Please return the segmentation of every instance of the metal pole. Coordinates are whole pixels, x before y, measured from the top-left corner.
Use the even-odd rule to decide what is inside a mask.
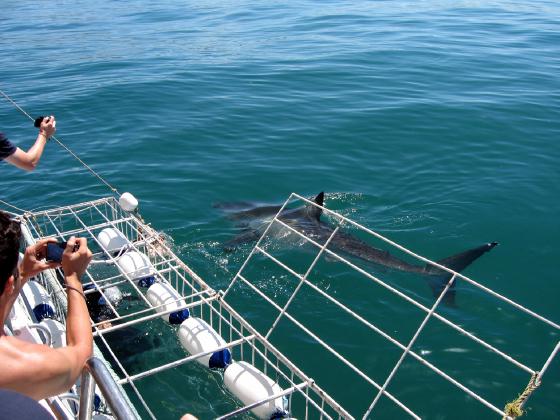
[[[87,369],[95,381],[110,408],[113,415],[120,420],[137,419],[137,416],[128,404],[122,389],[117,385],[106,366],[99,358],[92,357],[87,360],[85,369]],[[82,407],[80,405],[80,420],[81,420]],[[93,391],[91,396],[93,396]]]
[[[85,366],[82,371],[80,391],[79,420],[91,420],[92,418],[94,399],[95,383],[93,377]]]

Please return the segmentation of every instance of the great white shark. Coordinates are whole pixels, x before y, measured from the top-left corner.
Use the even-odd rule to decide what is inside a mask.
[[[333,237],[327,248],[391,269],[418,274],[426,277],[435,297],[442,292],[446,284],[451,277],[450,273],[430,263],[418,265],[409,263],[392,255],[388,251],[373,247],[355,236],[339,230]],[[278,218],[285,223],[319,243],[324,244],[334,231],[333,227],[321,220],[322,210],[324,202],[324,192],[320,192],[313,200],[316,206],[310,204],[292,209],[283,209]],[[224,244],[225,251],[231,251],[241,244],[256,241],[260,238],[264,231],[264,222],[256,228],[245,222],[257,219],[263,221],[274,216],[281,210],[282,206],[270,205],[246,209],[249,203],[238,203],[234,205],[219,205],[215,206],[226,208],[230,211],[228,218],[240,222],[244,229],[240,234]],[[491,242],[436,261],[436,263],[457,272],[461,272],[478,258],[495,247],[498,242]],[[455,294],[454,283],[445,296],[445,303],[454,304]]]

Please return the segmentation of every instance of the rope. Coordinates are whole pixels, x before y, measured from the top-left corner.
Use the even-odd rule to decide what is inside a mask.
[[[23,216],[24,219],[30,217],[31,212],[13,205],[5,201],[0,199],[0,203],[4,205],[12,208],[20,212],[20,216]],[[34,222],[35,222],[37,229],[43,238],[45,236],[42,231],[38,222],[37,221],[35,216],[32,216]]]
[[[110,184],[100,175],[95,171],[81,159],[69,148],[53,135],[50,137],[54,140],[80,163],[93,175],[96,177],[104,184],[114,193],[120,196],[121,195],[117,189]],[[28,117],[31,121],[35,120],[22,108],[11,98],[4,92],[0,88],[0,93],[11,103],[23,114]]]
[[[15,206],[5,201],[0,199],[0,203],[4,205],[14,209],[22,213],[23,214],[28,212],[25,210]]]
[[[512,401],[505,406],[504,411],[505,415],[502,420],[510,419],[514,419],[523,415],[524,413],[523,406],[534,390],[536,390],[540,384],[538,378],[539,372],[535,372],[532,376],[527,386],[523,392],[517,399]]]

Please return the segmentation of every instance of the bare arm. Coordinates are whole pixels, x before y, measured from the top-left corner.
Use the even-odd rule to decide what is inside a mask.
[[[93,341],[88,312],[84,297],[73,289],[68,289],[68,310],[66,328],[67,346],[55,349],[42,345],[36,345],[25,343],[26,349],[21,349],[9,363],[16,371],[12,381],[4,384],[0,383],[0,387],[4,387],[18,391],[37,400],[56,395],[67,391],[73,386],[80,375],[85,363],[92,353],[92,347]],[[81,291],[82,289],[80,281],[76,278],[66,277],[67,284]]]
[[[87,246],[86,238],[77,238],[71,237],[68,241],[61,263],[64,271],[67,288],[68,308],[66,327],[67,348],[71,348],[73,352],[68,356],[72,359],[70,365],[72,381],[75,381],[82,369],[86,361],[92,355],[93,340],[89,315],[80,279],[84,273],[92,257],[92,253]],[[76,246],[77,250],[73,251]]]
[[[72,364],[74,351],[71,346],[55,349],[39,344],[31,344],[13,337],[1,337],[0,342],[0,361],[3,367],[0,377],[0,388],[10,389],[21,393],[38,400],[59,394],[69,390],[75,382],[79,373],[75,374],[74,370],[69,368]]]
[[[66,331],[67,347],[54,349],[43,345],[27,343],[13,337],[0,337],[0,387],[15,390],[36,399],[40,399],[68,391],[76,381],[92,351],[93,340],[87,307],[84,299],[80,280],[92,256],[85,239],[72,237],[68,240],[68,244],[62,259],[62,265],[67,283],[68,307]],[[40,263],[34,259],[37,255],[41,258],[48,240],[43,240],[28,249],[20,267],[24,280],[29,276],[37,273]],[[73,253],[75,244],[79,248]]]
[[[74,381],[80,373],[86,361],[92,354],[93,339],[92,335],[90,319],[85,299],[84,297],[81,283],[77,277],[70,276],[66,277],[67,285],[71,287],[67,289],[68,303],[68,308],[66,328],[66,332],[67,346],[73,348],[71,368]]]
[[[54,134],[56,130],[56,122],[54,117],[48,117],[43,120],[36,140],[32,147],[26,152],[18,147],[14,153],[5,159],[8,162],[22,169],[29,171],[33,171],[38,164],[43,152],[48,138]]]

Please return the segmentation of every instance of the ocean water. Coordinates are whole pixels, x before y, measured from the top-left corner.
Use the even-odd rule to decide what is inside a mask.
[[[32,115],[55,114],[59,138],[120,191],[130,191],[139,199],[143,217],[172,238],[175,251],[215,289],[225,288],[250,251],[250,245],[226,254],[220,246],[239,231],[214,204],[237,201],[281,203],[293,192],[309,197],[325,190],[327,206],[429,258],[437,259],[494,240],[501,245],[468,268],[464,274],[559,323],[560,153],[560,6],[555,1],[369,1],[339,2],[157,1],[3,1],[0,13],[0,88]],[[442,308],[443,313],[538,370],[560,337],[557,332],[464,285],[458,285],[456,308]],[[28,174],[0,164],[0,199],[26,210],[63,205],[102,197],[111,193],[53,141],[48,144],[38,169]],[[500,407],[523,390],[529,377],[432,321],[415,349]],[[232,397],[220,391],[219,378],[202,370],[184,368],[142,384],[159,419],[175,419],[188,410],[202,419],[214,417]],[[408,359],[389,389],[425,419],[498,418],[491,412]],[[381,383],[400,354],[388,343],[373,337],[311,296],[296,304],[303,314],[315,315],[316,328]],[[348,278],[327,260],[320,283],[379,322],[406,342],[423,319],[418,311],[368,283]],[[375,397],[374,389],[354,380],[315,354],[313,345],[288,331],[279,346],[358,417]],[[560,363],[555,359],[528,405],[527,419],[560,419]],[[21,148],[29,147],[37,134],[27,118],[0,97],[0,130]],[[383,400],[373,413],[374,418],[405,418],[404,412]],[[281,277],[263,284],[280,299],[287,299],[289,279]],[[404,287],[427,303],[434,301],[426,285],[414,282]],[[253,309],[242,293],[237,302],[240,312]],[[155,340],[134,351],[148,353]]]

